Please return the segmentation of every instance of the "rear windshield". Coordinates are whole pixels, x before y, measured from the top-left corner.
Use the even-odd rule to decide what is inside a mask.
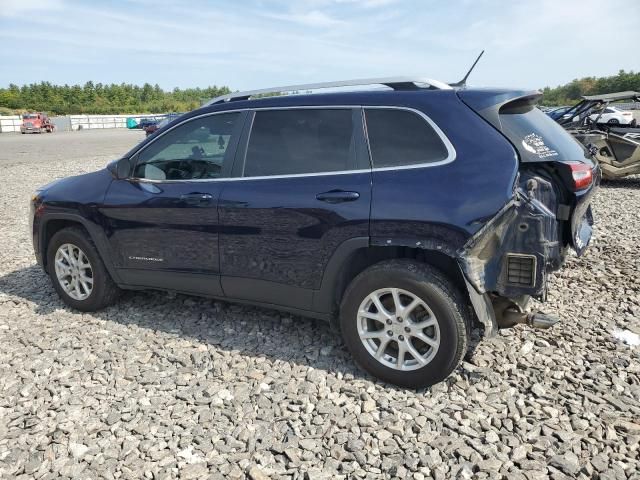
[[[518,102],[511,102],[500,109],[500,120],[502,131],[518,150],[522,160],[526,162],[543,161],[556,161],[579,160],[585,158],[585,148],[578,142],[562,127],[547,115],[529,103],[518,104]]]

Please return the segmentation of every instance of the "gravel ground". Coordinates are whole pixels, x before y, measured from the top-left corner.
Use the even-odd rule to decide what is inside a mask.
[[[8,478],[306,478],[507,478],[511,479],[580,478],[620,479],[640,477],[640,351],[613,339],[615,327],[640,333],[640,263],[637,246],[640,241],[640,179],[632,178],[605,185],[599,192],[595,209],[598,233],[584,258],[570,258],[565,269],[553,279],[545,310],[564,319],[549,332],[518,326],[481,345],[447,381],[424,391],[402,390],[379,384],[356,369],[338,335],[323,323],[271,311],[158,292],[127,293],[117,305],[94,315],[75,312],[64,307],[31,255],[27,201],[34,188],[59,177],[100,168],[141,138],[139,132],[83,132],[35,137],[0,135],[0,164],[5,168],[0,194],[0,478]]]

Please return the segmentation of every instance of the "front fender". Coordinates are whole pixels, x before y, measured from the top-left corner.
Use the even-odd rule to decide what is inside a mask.
[[[96,247],[103,262],[115,283],[121,283],[113,264],[112,257],[109,245],[101,227],[92,222],[86,218],[76,213],[62,212],[52,212],[43,214],[39,219],[37,227],[37,239],[43,268],[47,271],[47,265],[46,254],[48,246],[47,241],[47,226],[53,221],[61,220],[66,222],[78,224],[84,227]]]

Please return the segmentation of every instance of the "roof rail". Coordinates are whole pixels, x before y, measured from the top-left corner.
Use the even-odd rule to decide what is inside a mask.
[[[257,95],[284,94],[288,92],[294,92],[321,89],[357,86],[380,85],[387,86],[395,90],[413,90],[422,88],[421,85],[426,85],[433,89],[450,90],[452,87],[443,82],[427,78],[405,77],[389,77],[387,78],[380,78],[360,79],[308,84],[286,86],[232,93],[216,97],[205,104],[207,106],[219,103],[241,100],[245,100]]]

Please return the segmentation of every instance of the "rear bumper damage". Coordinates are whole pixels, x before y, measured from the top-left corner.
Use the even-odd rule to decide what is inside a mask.
[[[564,254],[558,234],[556,214],[535,198],[531,198],[519,188],[513,199],[475,235],[465,245],[458,253],[459,262],[464,275],[476,291],[481,294],[493,292],[505,297],[516,297],[524,295],[545,297],[547,272],[558,269],[564,260]]]
[[[468,241],[457,253],[458,264],[465,278],[471,301],[477,316],[485,328],[485,336],[494,335],[498,327],[507,327],[521,323],[540,328],[547,328],[556,323],[558,319],[539,313],[524,313],[529,297],[535,297],[543,301],[546,299],[548,274],[562,267],[569,246],[574,246],[579,255],[583,252],[591,236],[592,215],[589,205],[592,191],[582,196],[578,203],[571,208],[562,204],[551,182],[540,176],[533,175],[523,179],[511,200]],[[573,230],[576,234],[573,240],[569,239]],[[572,229],[574,222],[578,228]]]

